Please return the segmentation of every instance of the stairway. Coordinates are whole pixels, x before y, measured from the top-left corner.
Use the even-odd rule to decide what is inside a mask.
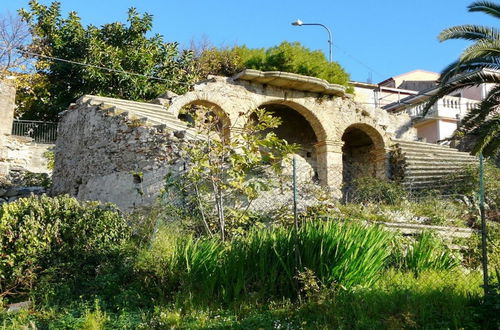
[[[90,95],[85,95],[75,102],[78,104],[82,104],[86,103],[90,105],[96,105],[100,106],[108,111],[122,114],[126,113],[129,117],[143,121],[145,123],[153,126],[158,125],[164,125],[166,129],[173,131],[186,131],[186,135],[190,137],[196,137],[196,131],[186,125],[186,123],[180,120],[171,113],[167,111],[165,107],[161,105],[106,97]]]
[[[413,141],[409,141],[393,139],[394,143],[391,162],[393,175],[394,179],[401,181],[404,186],[411,190],[436,189],[445,188],[452,183],[445,181],[446,177],[459,171],[468,165],[477,163],[477,158],[469,154],[450,147],[435,144]]]

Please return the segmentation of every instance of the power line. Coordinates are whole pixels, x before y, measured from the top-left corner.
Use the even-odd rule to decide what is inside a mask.
[[[334,47],[342,51],[345,55],[349,57],[371,71],[372,72],[376,73],[378,75],[383,78],[383,77],[387,77],[387,75],[384,75],[379,72],[368,65],[359,59],[352,55],[348,52],[336,44],[333,44]]]
[[[49,59],[54,61],[58,61],[66,63],[88,67],[103,70],[110,72],[126,74],[136,76],[143,77],[149,79],[160,81],[173,83],[182,84],[190,86],[191,83],[184,82],[170,79],[166,79],[137,73],[116,69],[85,63],[74,61],[56,57],[50,56],[45,55],[24,50],[19,49],[15,49],[16,52],[25,54],[33,57],[37,57]]]

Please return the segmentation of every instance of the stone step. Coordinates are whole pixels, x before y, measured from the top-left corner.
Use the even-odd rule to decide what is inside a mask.
[[[424,155],[432,157],[445,158],[454,158],[459,157],[466,158],[475,159],[476,157],[467,153],[457,152],[445,152],[423,151],[407,151],[400,149],[402,154],[404,154],[410,156]]]
[[[452,148],[448,146],[443,146],[435,144],[426,143],[409,141],[395,141],[394,145],[399,148],[404,149],[409,149],[428,150],[449,151],[458,150],[454,148]]]
[[[151,108],[151,107],[146,105],[140,104],[136,106],[123,105],[119,103],[114,103],[112,104],[118,107],[118,108],[127,110],[138,111],[144,113],[158,115],[174,120],[180,120],[164,108],[159,109],[155,108]],[[110,104],[112,103],[108,103],[104,102],[104,104]]]
[[[419,169],[418,170],[412,169],[407,169],[405,172],[405,178],[411,178],[421,176],[436,176],[440,175],[443,176],[447,176],[458,172],[457,170],[449,169],[451,170],[435,169],[423,169],[425,170]]]
[[[138,116],[140,116],[148,118],[153,119],[166,123],[177,126],[180,128],[184,128],[187,129],[190,127],[187,127],[186,123],[178,119],[173,119],[169,117],[162,114],[153,113],[149,113],[141,110],[132,109],[128,111]]]
[[[435,149],[447,150],[448,149],[454,149],[449,146],[430,143],[417,141],[410,141],[406,140],[392,139],[393,142],[403,147],[407,146],[414,147],[421,147],[426,149],[430,148]]]
[[[116,107],[119,111],[132,112],[137,115],[141,115],[152,118],[153,116],[157,119],[163,120],[169,120],[173,122],[184,123],[175,116],[172,113],[168,112],[166,108],[160,105],[141,102],[110,98],[98,96],[87,95],[83,97],[77,102],[88,102],[93,105],[99,105],[112,107]]]
[[[117,108],[116,105],[109,108],[105,109],[105,111],[119,115],[128,117],[130,119],[137,119],[148,123],[153,126],[161,126],[166,129],[172,131],[186,131],[186,135],[190,138],[199,138],[199,137],[195,129],[190,128],[183,122],[179,120],[174,121],[169,118],[166,118],[161,115],[150,114],[146,116],[140,111],[136,111],[135,109],[131,109],[126,111],[122,108]]]
[[[151,117],[160,118],[163,120],[169,120],[174,122],[177,121],[182,122],[171,114],[164,111],[151,110],[146,108],[142,109],[139,107],[133,107],[123,106],[119,104],[105,103],[100,103],[101,107],[106,107],[106,106],[114,108],[119,111],[132,112],[138,115],[142,115],[146,117]]]
[[[431,157],[423,155],[406,155],[405,158],[407,164],[412,163],[424,162],[447,163],[473,163],[477,161],[476,157],[459,156],[451,158],[441,158]]]
[[[409,176],[404,178],[403,183],[431,183],[429,182],[442,183],[449,180],[446,180],[446,176],[440,175],[435,175],[421,176],[414,175],[416,176]],[[463,177],[458,175],[456,179]]]
[[[121,105],[133,107],[146,107],[150,109],[156,109],[159,111],[163,111],[167,112],[165,107],[161,105],[150,103],[135,101],[120,99],[100,96],[92,95],[86,95],[82,97],[76,102],[81,103],[90,101],[94,105],[101,103],[119,104]]]
[[[424,155],[429,157],[448,158],[468,158],[475,159],[475,157],[466,153],[457,152],[449,151],[451,152],[435,151],[426,151],[402,150],[402,153],[409,156],[415,156]]]
[[[420,170],[424,171],[427,170],[431,170],[456,171],[460,171],[464,169],[467,165],[451,163],[436,163],[422,162],[422,164],[412,163],[407,164],[407,165],[404,170],[411,171]]]
[[[432,231],[441,236],[451,238],[468,238],[478,231],[468,228],[454,227],[442,226],[430,225],[416,224],[397,222],[375,222],[385,226],[393,230],[401,232],[403,234],[413,234],[420,233],[424,231]]]
[[[425,159],[426,160],[407,160],[406,164],[406,168],[415,168],[424,166],[425,167],[453,167],[464,168],[470,165],[473,165],[478,163],[478,162],[466,160],[467,161],[437,161]]]

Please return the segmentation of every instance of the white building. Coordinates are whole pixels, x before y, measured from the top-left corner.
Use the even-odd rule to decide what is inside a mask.
[[[390,112],[396,112],[405,111],[412,117],[413,125],[417,130],[419,140],[432,143],[442,143],[454,133],[460,120],[464,117],[469,110],[474,107],[485,97],[492,86],[485,84],[475,87],[468,88],[455,92],[440,99],[432,107],[424,117],[423,108],[426,100],[436,93],[438,89],[438,73],[421,70],[416,70],[387,79],[378,84],[354,83],[357,101],[364,103],[368,106],[380,107]]]

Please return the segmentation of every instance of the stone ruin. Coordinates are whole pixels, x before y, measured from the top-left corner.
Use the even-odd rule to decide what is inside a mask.
[[[43,177],[47,179],[50,171],[47,167],[47,160],[43,155],[52,146],[45,144],[34,143],[32,138],[20,136],[15,136],[11,135],[14,116],[15,104],[15,95],[16,91],[13,82],[8,80],[0,81],[0,204],[14,200],[34,193],[39,194],[45,193],[45,188],[41,186],[32,186],[33,182],[39,183]]]
[[[415,189],[424,189],[429,184],[463,164],[473,161],[473,157],[446,147],[418,142],[409,116],[405,113],[393,114],[377,108],[370,108],[355,102],[342,86],[330,84],[323,80],[291,73],[246,70],[232,77],[213,76],[195,85],[193,90],[182,95],[167,93],[151,103],[139,102],[89,95],[83,96],[61,115],[55,151],[56,161],[53,176],[52,194],[67,193],[83,200],[96,200],[115,203],[123,210],[128,211],[152,204],[159,195],[166,173],[181,171],[184,167],[183,154],[197,136],[197,132],[182,120],[183,110],[191,106],[209,107],[219,119],[234,129],[246,124],[238,121],[239,113],[263,107],[282,120],[282,125],[275,130],[276,134],[290,143],[298,143],[301,147],[299,152],[302,175],[306,176],[305,181],[314,181],[328,188],[333,197],[341,197],[343,185],[348,185],[353,179],[364,176],[390,178],[395,171],[406,185]],[[398,153],[396,164],[399,169],[391,171],[391,157]],[[232,132],[224,131],[229,139]]]

